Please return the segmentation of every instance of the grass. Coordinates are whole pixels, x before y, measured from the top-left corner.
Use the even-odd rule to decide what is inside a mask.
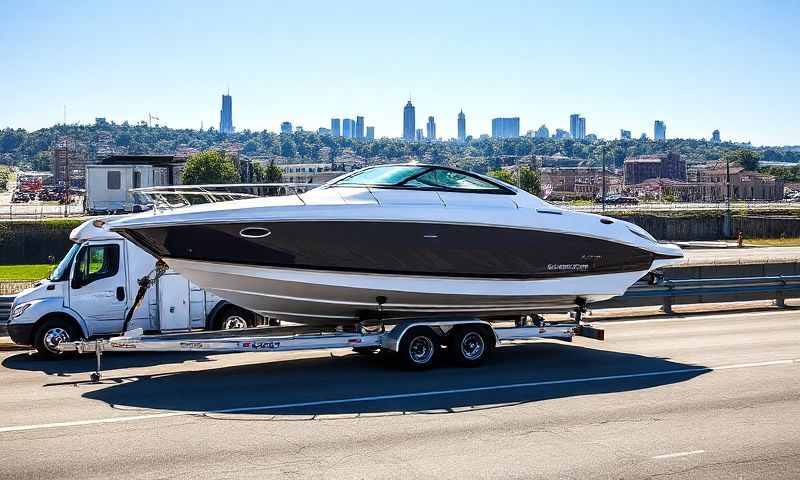
[[[794,247],[800,246],[800,238],[791,238],[769,239],[753,239],[745,238],[743,243],[747,246],[771,246]]]
[[[0,281],[34,281],[46,278],[54,267],[54,265],[44,264],[34,264],[30,265],[0,265]]]

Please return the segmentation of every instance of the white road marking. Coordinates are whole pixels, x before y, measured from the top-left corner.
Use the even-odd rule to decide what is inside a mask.
[[[716,367],[706,367],[675,369],[661,371],[556,380],[475,387],[397,394],[393,394],[291,403],[201,411],[171,411],[144,415],[40,424],[0,427],[0,433],[26,431],[43,429],[129,422],[143,420],[196,415],[242,413],[332,405],[439,396],[457,394],[525,388],[638,378],[697,373],[706,373],[716,371],[782,365],[800,364],[800,358],[726,365]]]
[[[693,455],[700,454],[705,452],[705,450],[693,450],[695,451],[680,452],[668,454],[659,455],[651,457],[654,459],[665,459],[681,457]]]

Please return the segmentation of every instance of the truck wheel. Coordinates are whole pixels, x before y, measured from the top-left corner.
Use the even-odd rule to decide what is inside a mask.
[[[439,340],[438,336],[428,327],[413,327],[404,334],[399,346],[398,354],[404,366],[414,370],[420,370],[432,367],[440,349]]]
[[[39,354],[45,358],[49,359],[53,359],[69,357],[71,353],[61,352],[56,349],[57,345],[63,342],[77,341],[80,336],[74,325],[69,321],[62,318],[54,318],[44,322],[37,330],[34,335],[33,344]]]
[[[478,366],[488,357],[493,348],[493,339],[486,334],[486,329],[478,326],[463,326],[456,329],[449,335],[448,350],[452,355],[455,362],[463,366]]]
[[[240,329],[252,327],[254,324],[254,315],[250,312],[241,308],[233,306],[230,306],[223,309],[217,316],[215,327],[216,330],[223,330]]]

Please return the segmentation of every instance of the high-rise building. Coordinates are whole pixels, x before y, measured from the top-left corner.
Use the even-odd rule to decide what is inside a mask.
[[[375,128],[374,126],[367,126],[366,129],[366,138],[369,140],[374,140],[375,136],[374,134]]]
[[[630,140],[632,138],[630,130],[621,129],[620,132],[620,139],[626,139]]]
[[[423,129],[420,128],[415,130],[415,140],[419,142],[424,140],[424,134]]]
[[[660,120],[655,120],[654,125],[654,140],[666,140],[666,126],[664,122]]]
[[[721,139],[720,132],[718,129],[715,129],[712,133],[712,135],[711,142],[716,143],[721,143]]]
[[[232,97],[228,94],[222,94],[222,108],[220,112],[220,125],[219,129],[220,133],[225,134],[232,134],[234,131],[232,120]]]
[[[557,128],[555,133],[552,138],[559,139],[563,139],[568,138],[570,137],[570,133],[565,130],[558,128]]]
[[[414,140],[416,127],[415,124],[415,108],[409,100],[405,106],[403,112],[403,139],[410,140]]]
[[[356,127],[356,123],[353,119],[345,118],[342,122],[342,136],[346,138],[353,138],[355,134]]]
[[[429,116],[426,126],[427,139],[430,141],[436,140],[436,126],[435,121],[433,116]]]
[[[358,139],[363,139],[365,134],[365,128],[364,117],[362,116],[357,116],[356,120],[356,124],[354,137]]]
[[[507,118],[500,117],[492,119],[492,137],[499,138],[511,138],[520,136],[520,128],[519,117],[509,117]]]
[[[291,134],[293,129],[292,126],[291,122],[286,121],[281,123],[280,128],[281,134]]]
[[[334,137],[340,137],[341,135],[341,122],[339,118],[332,118],[331,121],[331,125],[330,129],[331,131],[331,135]]]
[[[458,115],[457,122],[457,139],[459,143],[464,143],[466,139],[466,134],[465,115],[462,109]]]
[[[580,140],[586,138],[586,119],[578,114],[571,114],[570,117],[570,134],[572,138]]]
[[[543,124],[536,130],[535,134],[535,138],[549,138],[550,136],[549,129]]]

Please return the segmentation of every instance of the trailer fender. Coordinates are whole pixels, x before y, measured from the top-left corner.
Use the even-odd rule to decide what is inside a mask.
[[[480,325],[487,329],[491,333],[495,340],[495,346],[500,342],[497,333],[489,322],[475,318],[455,318],[453,319],[427,319],[407,320],[399,323],[381,339],[381,347],[392,351],[397,352],[403,337],[410,328],[418,326],[425,326],[440,330],[444,336],[453,328],[460,325]]]

